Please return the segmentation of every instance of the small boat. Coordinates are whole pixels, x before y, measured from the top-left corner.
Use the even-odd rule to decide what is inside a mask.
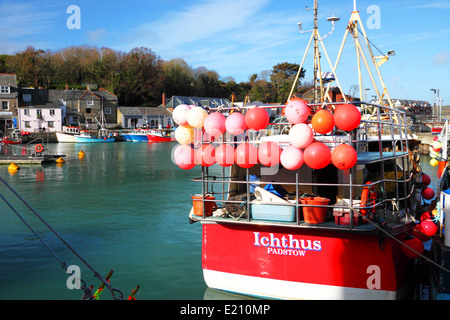
[[[1,141],[2,144],[21,144],[22,142],[22,140],[20,139],[12,139],[11,137],[5,136],[7,137],[3,137]]]
[[[63,126],[63,131],[57,131],[56,134],[58,142],[63,143],[75,143],[75,136],[79,136],[81,128],[79,127],[71,127]]]
[[[147,142],[148,140],[147,136],[148,130],[146,129],[135,129],[130,133],[126,134],[127,138],[127,141],[138,142]]]
[[[19,138],[19,132],[16,130],[14,130],[11,134],[11,136],[6,136],[1,139],[1,144],[21,144],[22,142],[22,138]]]
[[[167,142],[176,141],[174,137],[173,136],[173,131],[169,129],[153,129],[155,130],[150,130],[148,134],[147,135],[148,141],[149,143],[160,142]]]

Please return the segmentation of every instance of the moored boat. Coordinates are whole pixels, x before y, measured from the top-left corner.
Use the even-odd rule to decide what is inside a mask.
[[[114,137],[110,137],[105,130],[100,129],[98,135],[96,136],[91,135],[89,131],[85,130],[81,130],[79,135],[74,136],[76,144],[77,143],[105,143],[114,142],[115,138]]]
[[[153,129],[148,131],[147,138],[149,143],[160,142],[168,142],[175,141],[175,139],[172,135],[173,131],[169,129]]]
[[[81,127],[71,127],[63,126],[63,131],[58,131],[57,130],[56,135],[58,142],[63,143],[75,143],[75,136],[81,135],[80,134]]]
[[[147,142],[148,140],[147,136],[148,132],[148,130],[146,129],[135,129],[130,133],[126,134],[126,141],[139,142]]]
[[[342,92],[342,102],[334,101],[328,97],[329,86],[325,88],[317,71],[320,70],[319,35],[312,33],[310,44],[315,39],[315,51],[314,100],[308,101],[293,97],[292,92],[286,104],[268,107],[246,106],[193,111],[189,116],[198,116],[193,127],[180,123],[174,115],[174,120],[181,128],[176,137],[180,144],[173,151],[175,165],[186,170],[201,165],[201,177],[192,180],[199,183],[199,194],[192,197],[192,208],[189,214],[190,221],[202,223],[202,267],[205,281],[209,288],[266,298],[289,299],[398,299],[410,296],[414,288],[416,260],[423,255],[423,243],[414,236],[415,216],[421,209],[422,189],[417,137],[409,133],[405,112],[394,107],[386,89],[383,94],[388,97],[389,105],[381,105],[381,94],[378,103],[351,100]],[[361,26],[358,11],[354,9],[346,32],[351,32],[357,45],[362,45],[356,37],[364,32],[355,29]],[[267,108],[277,108],[284,121],[278,122],[279,132],[266,130],[269,123]],[[315,21],[317,21],[317,0],[315,6]],[[330,66],[335,74],[336,66]]]

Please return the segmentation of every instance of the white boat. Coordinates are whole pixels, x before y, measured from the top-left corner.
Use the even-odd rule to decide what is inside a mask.
[[[57,131],[56,134],[58,142],[65,143],[75,143],[75,136],[81,135],[80,134],[80,127],[69,127],[63,126],[63,131]]]

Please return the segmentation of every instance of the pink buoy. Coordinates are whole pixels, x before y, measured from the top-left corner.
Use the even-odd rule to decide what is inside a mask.
[[[180,104],[182,105],[179,105],[173,110],[172,117],[175,123],[180,126],[188,125],[187,118],[187,114],[191,107],[185,104]]]
[[[305,148],[314,141],[314,134],[312,130],[307,124],[302,123],[294,125],[290,130],[289,134],[289,138],[290,142],[294,147],[301,149]]]
[[[189,170],[196,166],[195,156],[195,152],[193,148],[192,148],[188,145],[180,145],[175,148],[175,149],[173,153],[173,159],[176,165],[182,169],[187,170]]]
[[[304,161],[310,168],[315,169],[320,169],[324,168],[330,164],[331,160],[331,152],[329,148],[324,144],[320,142],[314,142],[309,145],[304,151]]]
[[[205,132],[211,136],[216,137],[216,138],[220,136],[225,133],[226,129],[225,127],[225,123],[226,119],[225,116],[218,112],[214,112],[214,113],[209,114],[206,118],[204,122],[204,128]]]
[[[429,187],[428,187],[424,189],[423,189],[421,194],[424,199],[429,200],[433,199],[435,197],[435,193],[433,189]]]
[[[297,124],[305,122],[308,118],[309,113],[309,109],[305,101],[299,98],[295,98],[290,100],[286,106],[285,110],[285,114],[286,118],[290,123]]]
[[[344,131],[350,131],[356,129],[359,125],[361,121],[361,114],[359,110],[352,104],[345,104],[337,107],[334,113],[334,122],[336,126],[340,129]]]
[[[262,165],[271,167],[272,166],[278,165],[280,162],[281,149],[278,143],[269,141],[268,142],[264,142],[259,146],[258,151],[258,160]]]
[[[235,150],[235,161],[237,165],[243,168],[250,168],[257,164],[258,153],[257,148],[252,145],[248,143],[241,143]]]
[[[229,144],[223,144],[216,148],[215,155],[215,160],[220,166],[224,167],[228,167],[234,164],[235,162],[235,151],[233,147]]]
[[[265,129],[269,123],[269,118],[270,118],[268,113],[264,108],[254,107],[254,108],[247,110],[247,111],[245,115],[245,121],[247,128],[257,131]]]
[[[239,112],[234,112],[228,116],[225,123],[226,131],[229,133],[233,135],[239,135],[243,133],[247,129],[244,116]]]
[[[331,160],[334,166],[336,166],[338,169],[345,170],[352,168],[353,168],[357,161],[357,154],[356,150],[352,147],[348,145],[344,144],[341,144],[334,149],[331,154]]]
[[[289,170],[297,170],[303,165],[304,161],[303,151],[293,146],[286,146],[282,151],[280,157],[280,162],[283,166],[285,168]]]
[[[205,144],[196,150],[196,159],[197,163],[205,167],[207,167],[212,166],[215,162],[215,149],[213,145],[211,144]]]

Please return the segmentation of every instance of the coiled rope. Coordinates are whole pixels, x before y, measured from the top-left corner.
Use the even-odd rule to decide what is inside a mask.
[[[34,215],[40,219],[42,223],[49,228],[53,234],[57,237],[79,258],[93,273],[96,278],[97,278],[110,290],[112,295],[115,300],[123,300],[123,292],[116,288],[111,286],[109,282],[103,277],[82,257],[80,255],[75,249],[71,247],[69,243],[54,229],[49,225],[47,221],[18,194],[0,175],[0,181],[22,202],[32,211]],[[63,269],[67,272],[68,266],[48,245],[26,221],[22,216],[0,192],[0,197],[12,210],[19,218],[30,230],[39,240],[61,264]],[[85,282],[81,279],[80,279],[83,283],[83,288],[85,291]],[[115,296],[117,292],[120,296]]]

